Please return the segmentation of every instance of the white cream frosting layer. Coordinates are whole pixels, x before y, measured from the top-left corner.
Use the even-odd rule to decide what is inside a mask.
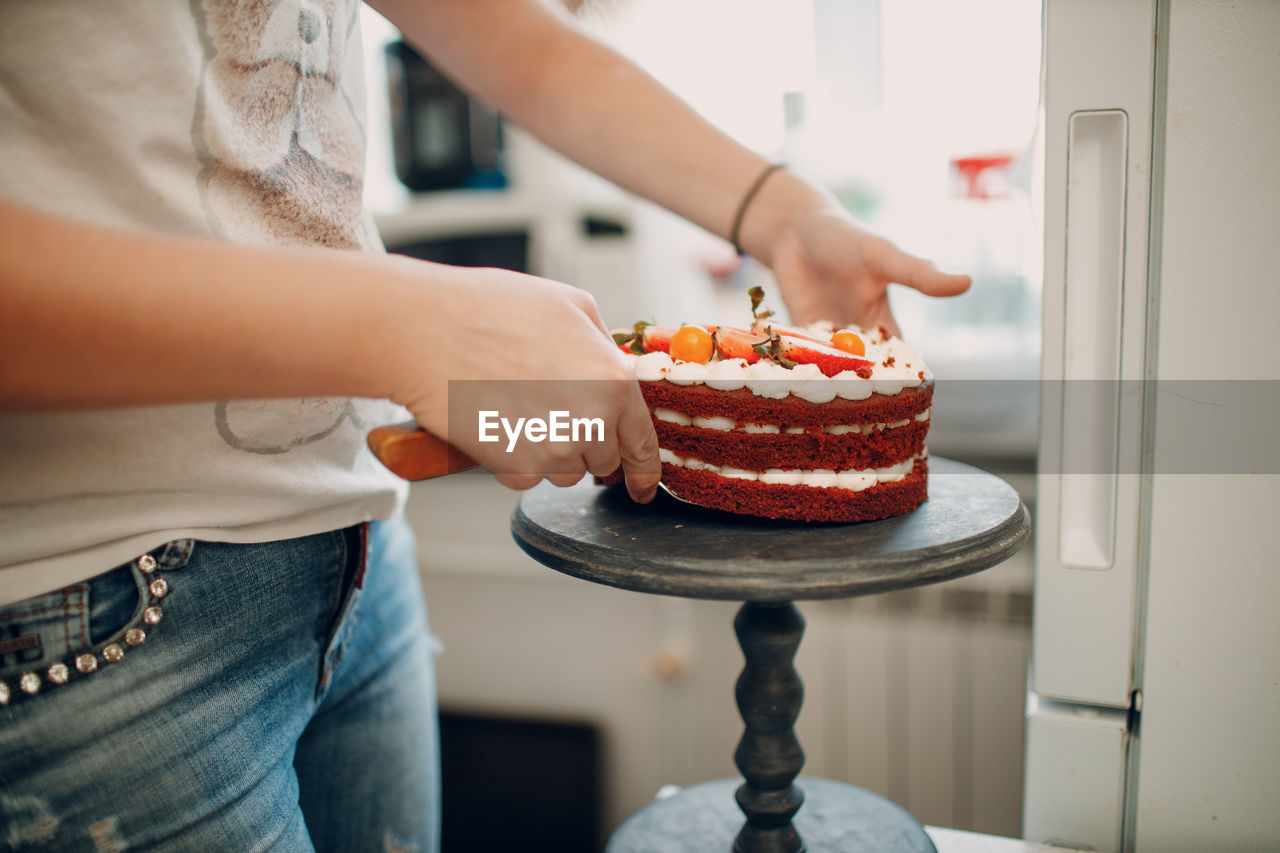
[[[866,359],[872,362],[871,377],[866,380],[853,371],[845,371],[832,377],[826,377],[815,364],[802,364],[790,369],[767,359],[749,365],[742,359],[721,359],[717,357],[705,364],[672,360],[668,353],[656,352],[639,355],[627,354],[639,381],[667,381],[680,385],[704,384],[718,390],[734,390],[745,387],[758,396],[777,399],[792,395],[816,404],[829,402],[837,397],[852,400],[867,399],[873,392],[892,396],[904,388],[917,386],[932,376],[920,353],[909,343],[897,337],[882,338],[877,331],[858,330],[866,344]]]
[[[823,488],[835,488],[857,492],[878,484],[900,481],[912,472],[916,461],[928,458],[927,450],[913,457],[891,466],[872,469],[837,471],[826,469],[767,469],[763,471],[753,471],[711,464],[693,457],[681,457],[665,448],[660,448],[659,455],[662,462],[694,470],[704,470],[723,477],[758,481],[770,484],[802,485]]]
[[[801,434],[807,431],[805,427],[789,426],[785,428],[775,424],[762,424],[750,422],[738,422],[725,416],[697,417],[669,409],[659,407],[652,410],[653,418],[682,426],[689,426],[720,431],[739,431],[751,434],[777,434],[784,432],[791,434]],[[929,420],[931,410],[927,409],[910,419],[904,419],[892,422],[884,422],[857,424],[839,424],[822,426],[822,431],[832,435],[859,434],[871,434],[877,431],[891,430],[905,426],[913,421],[922,422]]]

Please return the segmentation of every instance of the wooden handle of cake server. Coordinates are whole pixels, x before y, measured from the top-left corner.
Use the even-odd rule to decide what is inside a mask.
[[[425,480],[475,467],[479,464],[468,456],[442,439],[424,430],[413,421],[376,428],[370,432],[367,439],[369,448],[386,467],[401,478],[411,481]]]

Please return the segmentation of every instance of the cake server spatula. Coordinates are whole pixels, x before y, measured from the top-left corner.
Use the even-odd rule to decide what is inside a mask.
[[[671,489],[663,480],[658,483],[660,489],[672,498],[680,502],[693,506],[701,506],[701,505],[682,497]]]
[[[405,480],[420,481],[476,467],[477,463],[464,453],[437,436],[425,430],[412,421],[375,428],[368,434],[367,443],[374,455],[391,471]]]
[[[408,481],[420,481],[476,467],[477,463],[464,453],[437,436],[424,430],[412,421],[375,428],[369,433],[367,441],[372,452],[392,472]],[[692,505],[699,505],[678,495],[663,482],[659,482],[659,487],[675,500]]]

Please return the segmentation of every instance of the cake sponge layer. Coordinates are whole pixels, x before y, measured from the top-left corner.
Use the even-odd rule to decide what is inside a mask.
[[[663,481],[672,492],[683,499],[703,506],[735,513],[771,518],[801,521],[854,522],[876,520],[903,514],[914,509],[927,498],[927,460],[919,460],[907,476],[896,482],[881,483],[860,491],[797,485],[768,484],[755,481],[723,477],[705,470],[693,470],[663,463]]]
[[[692,457],[717,465],[757,471],[770,468],[852,470],[887,467],[922,453],[929,425],[928,421],[912,421],[906,425],[867,434],[857,433],[835,435],[819,432],[796,434],[751,434],[738,431],[720,431],[654,420],[659,444],[679,456]]]
[[[640,382],[641,391],[651,408],[664,408],[696,417],[728,417],[737,422],[791,426],[816,426],[896,422],[913,419],[931,406],[934,383],[931,377],[918,387],[906,388],[893,395],[874,393],[862,400],[849,400],[838,397],[826,403],[815,404],[794,396],[775,399],[758,395],[747,389],[719,390],[703,385],[679,385],[666,381]]]

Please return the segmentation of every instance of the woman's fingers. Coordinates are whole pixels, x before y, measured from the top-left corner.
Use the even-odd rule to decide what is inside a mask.
[[[912,288],[930,296],[940,297],[957,295],[966,291],[972,283],[971,276],[944,272],[938,269],[934,263],[902,251],[889,241],[878,238],[878,244],[872,257],[882,277],[888,282],[895,282]]]
[[[407,366],[393,398],[406,404],[424,426],[445,436],[495,474],[500,483],[514,489],[528,489],[544,479],[561,487],[577,483],[587,471],[604,477],[622,467],[632,495],[643,502],[652,498],[660,475],[656,437],[635,378],[610,336],[593,298],[585,291],[552,281],[501,270],[465,270],[407,262],[402,268],[424,277],[435,288],[409,291],[409,297],[432,295],[432,312],[405,311],[407,317],[420,317],[422,328],[405,336],[411,351],[396,362]]]
[[[632,399],[623,412],[618,423],[619,451],[627,488],[632,499],[640,503],[647,503],[654,498],[661,475],[661,465],[658,453],[658,442],[649,412],[637,385],[633,387]]]

